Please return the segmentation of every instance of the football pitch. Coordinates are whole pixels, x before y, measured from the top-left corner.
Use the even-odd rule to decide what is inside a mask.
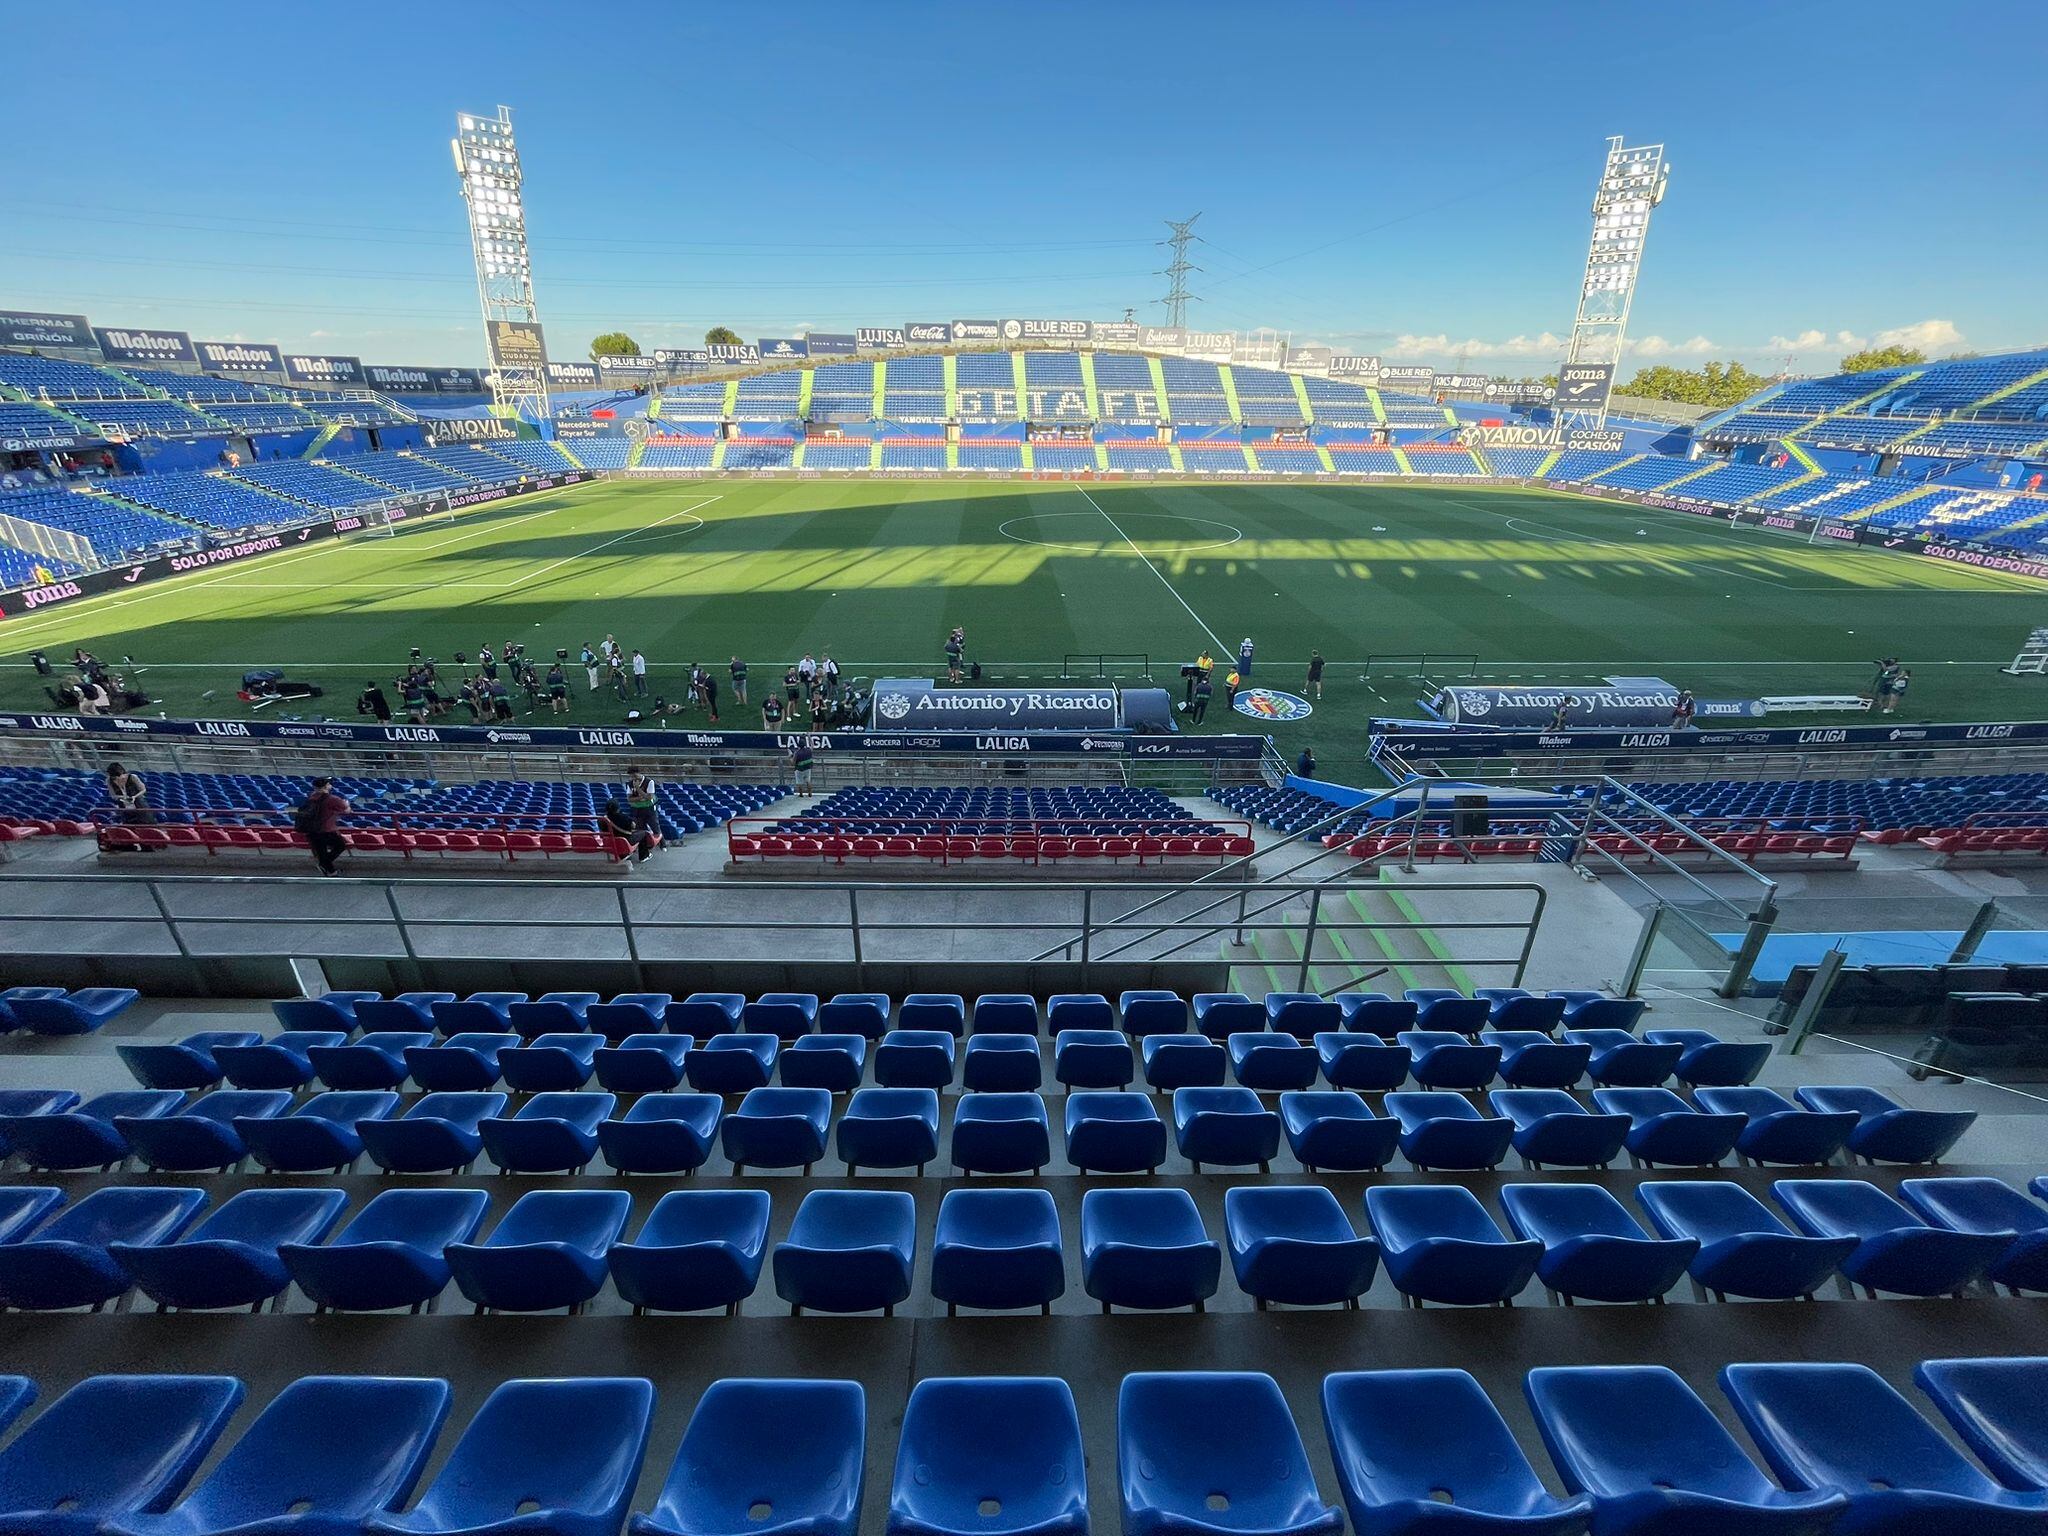
[[[1455,486],[666,480],[599,482],[431,521],[395,537],[329,542],[10,619],[0,707],[50,705],[25,656],[40,647],[59,664],[80,644],[113,663],[127,655],[169,713],[246,717],[235,690],[244,670],[270,666],[323,685],[324,699],[275,706],[265,718],[348,718],[366,680],[390,681],[416,645],[454,678],[453,654],[522,641],[544,666],[558,646],[570,651],[571,723],[618,724],[628,706],[587,690],[575,653],[609,634],[647,654],[654,692],[678,700],[688,665],[749,661],[755,710],[725,704],[722,725],[757,728],[764,687],[801,653],[832,654],[849,676],[943,675],[945,635],[957,624],[992,685],[1051,681],[1069,655],[1147,654],[1156,681],[1180,694],[1179,665],[1205,647],[1228,659],[1247,634],[1258,643],[1253,683],[1301,693],[1312,647],[1328,658],[1324,696],[1308,721],[1270,726],[1227,711],[1220,685],[1203,730],[1270,732],[1289,759],[1309,743],[1332,778],[1359,772],[1367,715],[1413,713],[1413,652],[1474,658],[1482,681],[1591,685],[1607,674],[1657,675],[1711,698],[1865,690],[1877,657],[1897,654],[1914,674],[1899,720],[2033,719],[2048,715],[2048,678],[2001,675],[2028,630],[2048,622],[2048,592],[2025,579],[1881,551],[1822,547],[1756,528],[1557,493]]]

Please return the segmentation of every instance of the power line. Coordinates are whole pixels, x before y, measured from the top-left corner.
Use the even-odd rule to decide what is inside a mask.
[[[1197,238],[1191,231],[1201,216],[1199,212],[1184,221],[1164,220],[1172,233],[1167,240],[1159,242],[1172,248],[1173,259],[1161,274],[1169,278],[1169,290],[1162,301],[1166,307],[1168,327],[1183,327],[1186,307],[1190,301],[1200,302],[1187,291],[1186,280],[1188,274],[1202,270],[1186,261],[1188,246]]]

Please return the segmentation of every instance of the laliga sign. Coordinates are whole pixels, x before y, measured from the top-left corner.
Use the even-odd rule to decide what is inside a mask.
[[[1292,723],[1308,718],[1313,712],[1313,706],[1306,698],[1290,693],[1261,688],[1239,690],[1231,705],[1236,712],[1258,720],[1274,723]]]

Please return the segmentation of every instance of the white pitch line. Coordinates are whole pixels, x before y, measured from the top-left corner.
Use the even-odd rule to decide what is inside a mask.
[[[585,559],[617,544],[654,530],[680,517],[693,514],[700,508],[722,498],[722,495],[712,495],[687,508],[681,509],[653,523],[629,531],[592,548],[555,561],[496,590],[508,591],[535,581],[552,570],[576,560]]]
[[[1196,623],[1215,643],[1220,653],[1228,653],[1230,648],[1187,602],[1154,563],[1083,486],[1075,485],[1076,489],[1140,559]]]

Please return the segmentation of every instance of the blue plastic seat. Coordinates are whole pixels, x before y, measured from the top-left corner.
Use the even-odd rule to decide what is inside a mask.
[[[1638,1185],[1635,1196],[1659,1233],[1668,1238],[1694,1238],[1702,1245],[1688,1272],[1698,1284],[1721,1300],[1730,1295],[1763,1300],[1811,1297],[1857,1246],[1854,1237],[1820,1238],[1797,1235],[1743,1186],[1727,1180],[1658,1180]]]
[[[1262,1031],[1237,1033],[1227,1038],[1226,1046],[1237,1082],[1247,1089],[1272,1092],[1307,1089],[1314,1084],[1322,1062],[1316,1048],[1289,1034]]]
[[[1307,1170],[1361,1171],[1382,1167],[1396,1152],[1401,1128],[1395,1120],[1374,1115],[1360,1095],[1347,1090],[1310,1090],[1280,1094],[1278,1111],[1283,1132],[1292,1152]]]
[[[1982,1278],[1986,1270],[2003,1255],[2011,1240],[2007,1233],[1959,1232],[1931,1225],[1875,1184],[1852,1179],[1781,1179],[1773,1182],[1772,1194],[1799,1229],[1816,1238],[1854,1237],[1857,1246],[1839,1265],[1844,1276],[1873,1295],[1879,1291],[1926,1297],[1959,1293]]]
[[[632,1195],[623,1189],[540,1190],[520,1196],[483,1243],[461,1242],[448,1244],[445,1254],[457,1286],[479,1311],[535,1312],[563,1308],[573,1313],[602,1289],[607,1273],[607,1255],[631,1215]]]
[[[260,1308],[283,1293],[292,1280],[278,1249],[284,1243],[307,1244],[323,1239],[339,1219],[349,1196],[339,1188],[249,1189],[223,1202],[176,1242],[109,1243],[108,1252],[159,1308]]]
[[[1725,1041],[1708,1031],[1699,1029],[1644,1030],[1643,1039],[1653,1044],[1679,1044],[1684,1049],[1673,1072],[1678,1080],[1692,1087],[1733,1087],[1751,1084],[1769,1060],[1773,1048],[1768,1041]]]
[[[1762,1086],[1697,1089],[1694,1101],[1708,1113],[1745,1115],[1746,1122],[1734,1145],[1738,1156],[1756,1163],[1802,1166],[1828,1164],[1840,1153],[1858,1119],[1854,1112],[1821,1113],[1801,1107],[1774,1090]]]
[[[1084,1290],[1108,1311],[1116,1305],[1146,1310],[1167,1310],[1185,1306],[1201,1312],[1220,1284],[1222,1251],[1208,1235],[1192,1198],[1184,1188],[1089,1189],[1082,1198],[1081,1232]]]
[[[344,1536],[361,1531],[363,1521],[404,1504],[426,1463],[450,1407],[449,1383],[434,1379],[316,1376],[293,1381],[278,1394],[209,1474],[179,1503],[164,1513],[135,1513],[108,1521],[103,1528],[108,1536],[263,1536],[290,1531],[312,1536]]]
[[[408,1173],[465,1172],[482,1149],[481,1121],[500,1115],[510,1100],[503,1092],[433,1092],[420,1097],[400,1118],[361,1122],[358,1127],[366,1154],[384,1171]]]
[[[448,1245],[470,1241],[480,1225],[489,1203],[483,1190],[439,1188],[401,1189],[378,1193],[326,1244],[280,1243],[278,1254],[295,1283],[318,1310],[374,1311],[405,1307],[417,1311],[429,1305],[448,1283],[451,1272],[444,1253]]]
[[[837,1150],[851,1176],[861,1167],[889,1170],[915,1168],[920,1175],[939,1150],[939,1096],[932,1088],[869,1088],[856,1091],[836,1126]]]
[[[1064,1028],[1056,1032],[1054,1053],[1056,1081],[1075,1089],[1121,1089],[1134,1081],[1136,1073],[1136,1055],[1125,1035],[1113,1029],[1086,1029]]]
[[[1231,1259],[1238,1286],[1264,1311],[1270,1303],[1356,1308],[1358,1297],[1371,1287],[1380,1256],[1376,1241],[1357,1235],[1337,1198],[1321,1185],[1279,1186],[1245,1185],[1225,1191],[1225,1218]]]
[[[0,1452],[0,1536],[98,1536],[108,1522],[125,1516],[160,1511],[175,1498],[205,1459],[244,1397],[242,1382],[227,1376],[155,1375],[102,1375],[83,1380],[55,1400]]]
[[[1173,1118],[1177,1150],[1200,1172],[1204,1163],[1227,1167],[1257,1166],[1263,1173],[1277,1153],[1282,1132],[1279,1114],[1266,1109],[1252,1089],[1241,1087],[1178,1088],[1173,1094]]]
[[[633,1516],[629,1536],[707,1536],[712,1533],[762,1532],[766,1536],[855,1536],[864,1489],[867,1419],[863,1388],[853,1381],[724,1379],[714,1382],[699,1398],[651,1514]]]
[[[1157,989],[1136,989],[1120,992],[1116,1021],[1124,1032],[1133,1036],[1183,1033],[1189,1029],[1190,1013],[1188,1002],[1175,992]]]
[[[16,1148],[10,1132],[11,1123],[19,1118],[62,1113],[78,1108],[82,1096],[73,1090],[39,1089],[0,1089],[0,1158],[12,1155]]]
[[[1404,994],[1407,1000],[1417,1005],[1416,1032],[1445,1033],[1474,1037],[1488,1025],[1492,1011],[1486,999],[1464,994],[1453,988],[1409,988]]]
[[[738,1174],[749,1166],[763,1168],[809,1168],[824,1155],[831,1110],[831,1094],[824,1089],[758,1087],[747,1092],[738,1107],[724,1118],[720,1128],[722,1148]]]
[[[2048,1357],[1993,1359],[1977,1358],[1928,1360],[1916,1367],[1915,1379],[1967,1445],[2009,1488],[2048,1492]]]
[[[1196,1031],[1220,1043],[1232,1033],[1263,1030],[1267,1027],[1265,1007],[1262,1000],[1256,1001],[1242,993],[1197,993],[1190,1001]]]
[[[176,1241],[206,1203],[205,1191],[190,1188],[105,1186],[62,1208],[28,1235],[0,1245],[0,1306],[31,1310],[52,1310],[83,1306],[97,1308],[125,1294],[133,1284],[129,1271],[110,1252],[115,1245],[141,1246]]]
[[[1528,1166],[1606,1167],[1619,1155],[1632,1123],[1624,1113],[1593,1113],[1568,1092],[1554,1088],[1493,1089],[1488,1095],[1489,1106],[1514,1124],[1510,1143]]]
[[[429,1032],[381,1032],[364,1036],[352,1043],[308,1048],[307,1055],[317,1080],[330,1089],[346,1091],[379,1091],[399,1089],[411,1074],[405,1054],[409,1049],[434,1047],[437,1038]]]
[[[498,1057],[505,1087],[521,1093],[567,1092],[582,1088],[590,1081],[595,1055],[604,1043],[603,1037],[593,1032],[542,1034],[524,1045],[507,1047]]]
[[[1838,1530],[1926,1533],[1931,1536],[2015,1536],[2048,1528],[2048,1493],[2005,1490],[1961,1454],[1894,1389],[1866,1365],[1800,1363],[1764,1365],[1734,1364],[1720,1371],[1720,1383],[1777,1479],[1789,1490],[1838,1493],[1849,1501]]]
[[[63,1171],[114,1167],[128,1157],[132,1148],[117,1123],[175,1114],[187,1103],[186,1094],[176,1090],[119,1090],[98,1095],[73,1108],[16,1116],[6,1122],[7,1137],[28,1168]]]
[[[533,1000],[512,1002],[508,1008],[509,1028],[529,1041],[548,1034],[581,1033],[588,1029],[587,1010],[601,1000],[598,993],[579,991],[551,991]]]
[[[1029,994],[1011,993],[991,993],[977,996],[974,1002],[969,1027],[969,1033],[1020,1033],[1036,1035],[1038,1031],[1038,1012],[1036,1002]]]
[[[1594,1083],[1604,1087],[1656,1087],[1669,1081],[1685,1048],[1678,1044],[1654,1045],[1622,1030],[1567,1028],[1562,1036],[1566,1042],[1591,1046],[1588,1075]]]
[[[342,1045],[347,1037],[335,1032],[293,1032],[281,1033],[252,1044],[216,1047],[214,1055],[227,1082],[239,1089],[297,1089],[312,1083],[317,1073],[308,1051],[314,1048]]]
[[[1750,1536],[1820,1536],[1847,1507],[1840,1493],[1785,1492],[1766,1479],[1708,1407],[1675,1373],[1659,1365],[1538,1368],[1528,1373],[1524,1388],[1546,1446],[1569,1491],[1593,1496],[1595,1529],[1618,1536]]]
[[[915,1030],[900,1028],[888,1031],[876,1045],[874,1053],[874,1079],[879,1086],[896,1088],[944,1088],[952,1083],[957,1046],[955,1033],[944,1030]]]
[[[310,1098],[288,1115],[236,1119],[233,1125],[249,1156],[267,1171],[283,1173],[346,1171],[364,1149],[358,1125],[360,1121],[386,1119],[397,1112],[401,1098],[394,1092],[349,1092],[329,1091]]]
[[[1124,1532],[1135,1536],[1337,1536],[1344,1522],[1340,1511],[1322,1503],[1300,1434],[1277,1384],[1269,1375],[1246,1372],[1130,1373],[1122,1381],[1118,1402],[1118,1462]]]
[[[1473,996],[1488,1003],[1488,1028],[1504,1032],[1533,1032],[1550,1036],[1561,1026],[1565,1007],[1565,999],[1552,995],[1540,995],[1518,987],[1481,987],[1473,989]]]
[[[1976,1118],[1975,1111],[1918,1110],[1905,1108],[1877,1089],[1858,1086],[1812,1086],[1795,1088],[1795,1097],[1808,1109],[1824,1113],[1855,1113],[1859,1120],[1846,1141],[1850,1153],[1865,1160],[1913,1164],[1938,1162],[1955,1144]]]
[[[869,1041],[878,1040],[890,1028],[891,1000],[885,993],[839,993],[818,1005],[817,1026],[821,1032],[856,1034]]]
[[[972,1035],[966,1040],[962,1060],[962,1086],[969,1093],[1036,1093],[1042,1083],[1042,1061],[1037,1037],[1033,1035],[989,1033]]]
[[[1416,1030],[1401,1033],[1397,1042],[1411,1051],[1411,1075],[1424,1089],[1471,1090],[1482,1088],[1496,1079],[1504,1054],[1499,1045],[1475,1043],[1457,1032]]]
[[[202,1096],[174,1115],[115,1116],[113,1124],[127,1140],[137,1160],[150,1169],[174,1172],[225,1170],[239,1162],[248,1151],[236,1121],[274,1118],[290,1110],[294,1098],[288,1090],[259,1091],[225,1090]]]
[[[1584,1536],[1592,1503],[1584,1494],[1560,1500],[1547,1491],[1492,1401],[1469,1372],[1452,1369],[1338,1372],[1325,1376],[1320,1397],[1332,1459],[1354,1529],[1361,1536],[1486,1536]]]
[[[670,1192],[661,1198],[632,1242],[616,1242],[609,1251],[609,1267],[620,1296],[639,1314],[648,1310],[690,1312],[721,1308],[733,1316],[756,1288],[765,1257],[772,1198],[762,1189],[708,1189]]]
[[[566,1380],[514,1380],[499,1386],[483,1404],[412,1511],[372,1517],[364,1526],[365,1536],[505,1536],[545,1532],[557,1536],[610,1536],[620,1529],[642,1465],[655,1393],[649,1381],[627,1378],[586,1378]]]
[[[953,1165],[964,1173],[1010,1174],[1041,1171],[1051,1158],[1050,1129],[1043,1098],[1035,1092],[988,1092],[964,1094],[958,1101],[952,1123],[951,1150]]]
[[[755,1033],[723,1033],[700,1039],[685,1059],[685,1076],[691,1087],[697,1091],[736,1096],[769,1085],[781,1044],[775,1035]]]
[[[1400,1122],[1400,1147],[1405,1158],[1418,1169],[1474,1170],[1497,1167],[1507,1154],[1515,1127],[1505,1117],[1486,1117],[1459,1093],[1437,1092],[1389,1092],[1382,1101],[1385,1111]]]
[[[1480,1032],[1479,1043],[1500,1049],[1499,1077],[1512,1088],[1541,1089],[1568,1089],[1579,1083],[1585,1075],[1593,1051],[1590,1045],[1556,1040],[1538,1031],[1490,1029]]]
[[[1546,995],[1564,1002],[1563,1024],[1567,1030],[1606,1029],[1633,1031],[1648,1005],[1640,998],[1614,998],[1596,990],[1565,989],[1551,991]]]
[[[772,1034],[787,1045],[816,1028],[819,1000],[814,993],[771,992],[763,994],[743,1005],[741,1031]]]
[[[476,1092],[492,1088],[500,1081],[502,1052],[521,1045],[520,1037],[509,1032],[455,1034],[438,1045],[408,1047],[402,1052],[410,1074],[417,1086],[429,1093]]]
[[[1608,1189],[1596,1183],[1507,1184],[1500,1191],[1501,1203],[1515,1236],[1540,1242],[1545,1248],[1536,1273],[1545,1287],[1565,1301],[1646,1302],[1661,1299],[1685,1274],[1701,1245],[1696,1238],[1653,1239]]]
[[[357,1009],[362,1002],[380,1000],[382,994],[376,991],[341,990],[328,992],[316,998],[294,998],[273,1000],[270,1005],[274,1016],[282,1028],[287,1031],[320,1030],[353,1033],[362,1023]],[[429,1015],[417,1028],[431,1032],[432,1021]]]
[[[1338,994],[1331,1000],[1339,1006],[1342,1031],[1375,1035],[1384,1040],[1395,1040],[1402,1031],[1414,1029],[1419,1012],[1418,1005],[1407,999],[1374,992],[1347,992]]]
[[[63,998],[66,989],[58,986],[19,986],[0,990],[0,1033],[10,1033],[25,1027],[13,1010],[13,1004],[31,998]]]
[[[616,1096],[605,1092],[546,1092],[531,1096],[512,1117],[490,1116],[479,1121],[477,1129],[492,1161],[503,1172],[548,1173],[581,1172],[597,1152],[597,1126],[616,1110]]]
[[[12,1242],[29,1231],[63,1201],[63,1191],[53,1186],[13,1186],[0,1186],[0,1244]],[[0,1430],[5,1428],[5,1420],[0,1418]]]
[[[222,1082],[222,1069],[212,1052],[219,1046],[253,1045],[263,1037],[256,1031],[208,1031],[188,1035],[177,1041],[128,1043],[117,1046],[115,1051],[139,1086],[149,1089],[193,1091],[217,1087]]]
[[[960,1305],[993,1311],[1037,1307],[1046,1312],[1065,1288],[1064,1253],[1057,1210],[1051,1193],[1043,1189],[954,1189],[941,1200],[934,1239],[930,1288],[934,1298],[946,1303],[949,1317]]]
[[[422,990],[403,993],[387,999],[377,995],[366,995],[358,998],[353,1007],[353,1017],[357,1028],[364,1033],[385,1031],[454,1033],[455,1029],[442,1027],[436,1013],[437,1005],[455,1000],[455,994],[444,991]],[[507,1026],[501,1010],[487,1014],[493,1022],[461,1027],[502,1030]],[[475,995],[480,999],[525,997],[523,993],[508,994],[484,993]]]
[[[1626,1115],[1632,1124],[1624,1143],[1631,1155],[1643,1165],[1701,1167],[1719,1164],[1730,1154],[1747,1120],[1739,1115],[1710,1113],[1698,1109],[1667,1088],[1597,1088],[1592,1095],[1595,1106],[1604,1113]]]
[[[1461,1185],[1417,1185],[1373,1185],[1365,1190],[1365,1206],[1389,1276],[1408,1304],[1417,1307],[1428,1301],[1460,1305],[1508,1305],[1527,1286],[1544,1254],[1539,1241],[1507,1239],[1472,1191]]]
[[[622,1117],[604,1119],[597,1127],[598,1145],[607,1164],[617,1173],[688,1174],[707,1162],[723,1113],[723,1101],[717,1095],[690,1093],[647,1093],[638,1098]]]
[[[772,1250],[776,1292],[798,1314],[806,1307],[822,1312],[851,1313],[879,1310],[888,1315],[911,1294],[916,1232],[916,1201],[909,1192],[819,1189],[805,1195],[786,1238]]]
[[[406,994],[395,1000],[401,1007],[372,1007],[365,1017],[377,1027],[396,1030],[411,1027],[404,1023],[405,1011],[424,1012],[441,1035],[511,1033],[510,1008],[513,1003],[524,1003],[530,994],[517,991],[483,991],[460,1000],[448,994]]]
[[[665,1032],[665,1017],[673,998],[670,993],[626,993],[617,995],[608,1001],[590,1004],[585,1011],[585,1022],[589,1030],[602,1036],[607,1045],[616,1045],[634,1035],[662,1036]]]
[[[1141,1038],[1140,1049],[1144,1077],[1149,1089],[1160,1092],[1175,1092],[1188,1087],[1219,1087],[1225,1082],[1229,1061],[1227,1049],[1208,1038],[1189,1035],[1153,1035]]]
[[[1067,1159],[1078,1171],[1106,1173],[1152,1172],[1165,1160],[1167,1141],[1166,1128],[1151,1100],[1141,1095],[1116,1092],[1072,1092],[1065,1097],[1064,1124]]]
[[[890,1501],[889,1533],[899,1536],[1087,1536],[1087,1476],[1078,1416],[1068,1383],[1057,1378],[985,1378],[928,1378],[916,1384],[905,1407]],[[850,1523],[829,1536],[852,1536]],[[985,1432],[988,1425],[1002,1425],[999,1435]]]
[[[1408,1047],[1382,1042],[1374,1036],[1327,1030],[1314,1036],[1314,1045],[1322,1075],[1333,1089],[1386,1091],[1399,1088],[1408,1077],[1411,1059]]]
[[[1119,1028],[1117,1012],[1107,997],[1099,993],[1064,993],[1051,996],[1046,1004],[1046,1021],[1048,1029],[1055,1033],[1072,1029],[1113,1030]]]
[[[2009,1235],[2009,1245],[1986,1271],[1986,1280],[2016,1290],[2048,1291],[2048,1210],[2001,1181],[1987,1176],[1908,1179],[1899,1185],[1899,1196],[1928,1223],[1954,1232]]]
[[[942,1031],[957,1038],[965,1034],[967,1015],[965,1002],[961,994],[911,993],[903,998],[897,1009],[895,1024],[896,1030],[919,1031]]]
[[[858,1034],[805,1034],[792,1039],[780,1054],[779,1069],[783,1086],[822,1088],[834,1093],[850,1093],[859,1086],[865,1069],[867,1050],[867,1038]]]
[[[1304,1041],[1312,1041],[1316,1033],[1342,1029],[1344,1013],[1337,1003],[1312,993],[1268,992],[1264,1000],[1266,1029],[1291,1034]]]
[[[739,1030],[746,999],[738,993],[698,992],[670,1005],[665,1014],[665,1027],[668,1032],[681,1034],[700,1041]]]
[[[95,987],[77,990],[61,996],[14,996],[8,1006],[18,1025],[38,1035],[77,1035],[97,1031],[137,1000],[141,994],[136,989],[120,987]]]
[[[679,1088],[685,1080],[685,1062],[693,1043],[685,1036],[662,1033],[637,1033],[620,1037],[615,1043],[599,1048],[592,1061],[597,1084],[606,1090],[624,1094],[660,1094]]]

